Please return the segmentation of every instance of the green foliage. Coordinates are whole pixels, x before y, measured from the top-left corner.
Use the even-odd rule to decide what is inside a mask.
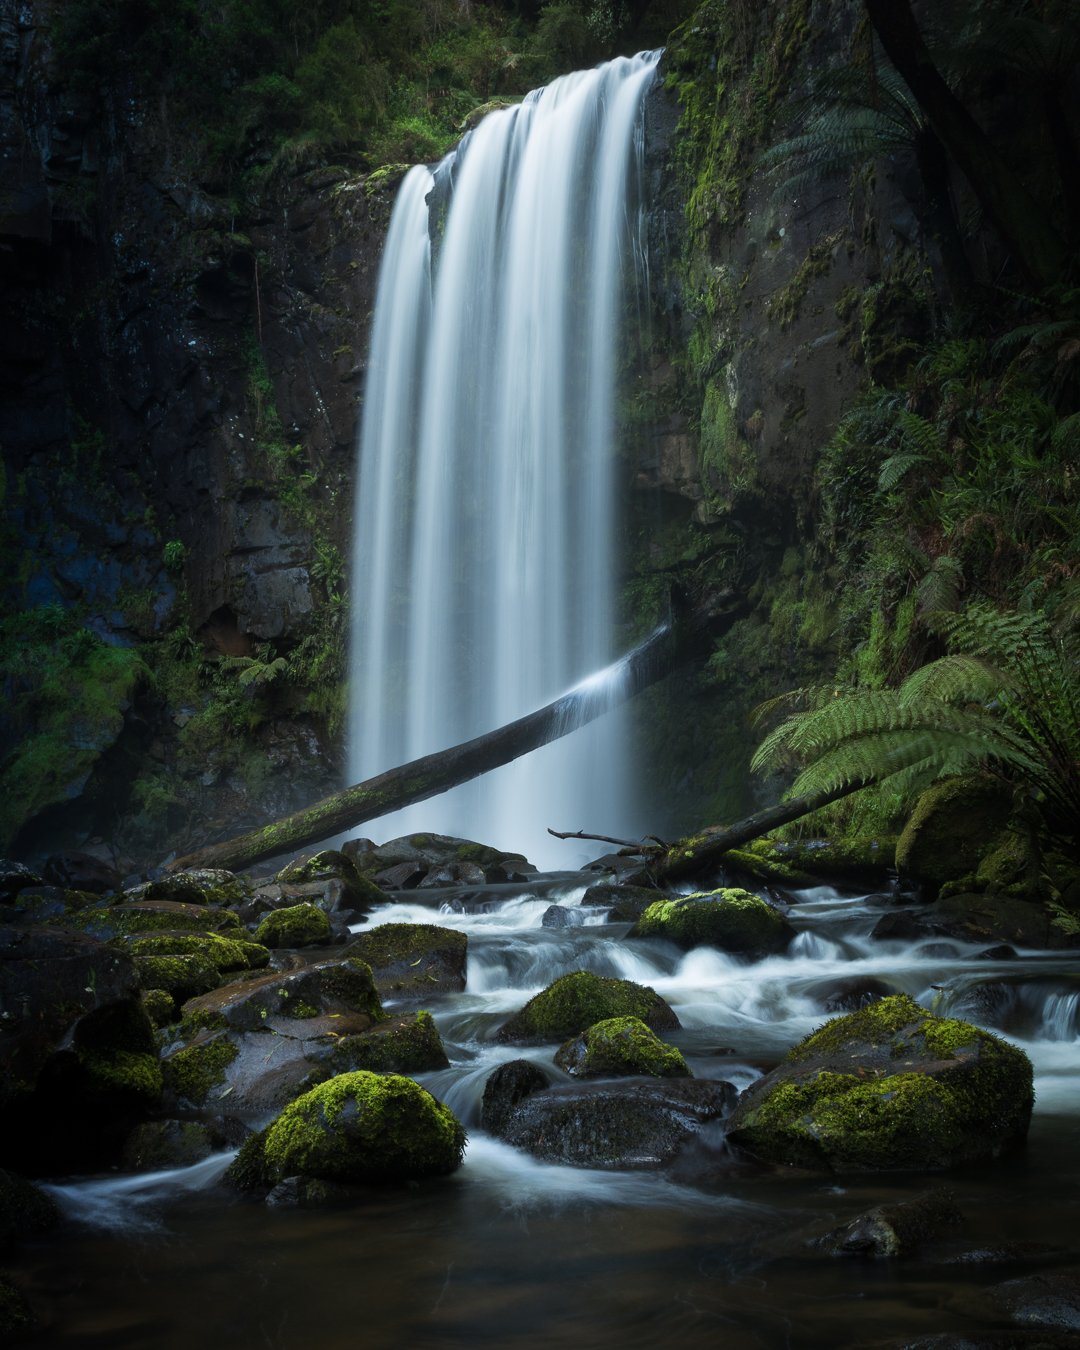
[[[1080,657],[1075,632],[1055,632],[1041,614],[1001,613],[984,604],[959,613],[934,616],[949,647],[947,655],[918,669],[896,689],[832,688],[803,689],[765,706],[767,711],[796,699],[809,705],[782,722],[765,737],[753,760],[754,769],[770,769],[789,756],[806,765],[791,788],[794,796],[851,783],[891,780],[894,788],[908,794],[932,779],[984,767],[1018,787],[1049,836],[1073,847],[1080,838]]]
[[[5,747],[0,763],[0,773],[7,788],[0,809],[0,849],[8,847],[24,822],[46,807],[63,802],[82,787],[103,752],[115,742],[136,687],[149,673],[135,650],[111,646],[82,625],[74,612],[50,603],[0,621],[0,681],[6,698],[0,719]]]

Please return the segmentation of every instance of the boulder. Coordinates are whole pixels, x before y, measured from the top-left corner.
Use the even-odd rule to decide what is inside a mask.
[[[341,1021],[348,1013],[350,1030],[365,1030],[384,1016],[369,966],[356,958],[347,957],[316,962],[292,971],[273,973],[229,985],[189,1001],[182,1010],[188,1026],[222,1027],[237,1031],[269,1031],[293,1035],[298,1021],[303,1021],[310,1035],[315,1024],[322,1031],[342,1030]]]
[[[541,918],[541,924],[542,928],[559,929],[581,926],[584,921],[584,916],[580,909],[557,904],[552,904],[546,909]]]
[[[997,837],[1007,824],[1013,808],[1012,794],[999,779],[983,773],[947,779],[933,784],[922,793],[896,844],[895,863],[900,877],[919,883],[933,898],[945,883],[975,872],[984,854],[990,851]]]
[[[781,1064],[742,1093],[729,1124],[730,1141],[768,1161],[836,1171],[943,1168],[997,1157],[1024,1142],[1033,1105],[1032,1068],[1026,1054],[999,1038],[966,1023],[934,1016],[905,995],[896,995],[829,1022],[792,1049]]]
[[[274,882],[288,894],[302,896],[330,913],[345,910],[364,912],[376,905],[388,903],[388,897],[384,891],[358,869],[354,861],[342,852],[328,849],[295,858],[277,874]]]
[[[566,1041],[556,1053],[555,1064],[573,1077],[587,1078],[641,1075],[664,1078],[690,1077],[690,1071],[680,1051],[664,1043],[637,1017],[617,1017],[598,1022],[579,1035]]]
[[[340,1036],[320,1045],[311,1044],[306,1051],[310,1063],[319,1065],[334,1075],[363,1069],[375,1072],[390,1072],[410,1075],[449,1067],[449,1060],[433,1018],[427,1010],[389,1018],[364,1032]]]
[[[536,1043],[548,1041],[563,1041],[608,1018],[628,1016],[638,1018],[655,1031],[676,1029],[681,1025],[673,1010],[653,989],[625,980],[599,976],[587,971],[575,971],[561,977],[530,1000],[522,1009],[499,1028],[496,1037],[501,1042]]]
[[[191,1166],[205,1159],[224,1142],[206,1125],[197,1121],[170,1119],[143,1122],[132,1131],[125,1142],[120,1164],[127,1170],[138,1172],[149,1172]]]
[[[680,1080],[662,1081],[636,1079],[599,1086],[570,1085],[529,1092],[502,1118],[485,1116],[485,1125],[506,1142],[546,1161],[597,1168],[618,1169],[656,1168],[670,1163],[707,1123],[723,1119],[735,1097],[735,1089],[728,1083],[706,1080]]]
[[[1018,1325],[1075,1332],[1080,1331],[1080,1268],[1075,1267],[1028,1275],[1002,1283],[990,1291],[991,1303]]]
[[[912,1256],[929,1243],[960,1229],[964,1221],[950,1193],[937,1191],[925,1194],[900,1203],[876,1206],[813,1240],[812,1247],[834,1256],[852,1256],[875,1259]]]
[[[411,1078],[360,1071],[337,1076],[309,1091],[285,1108],[274,1122],[242,1148],[226,1176],[242,1189],[271,1188],[287,1177],[297,1176],[344,1183],[393,1183],[449,1174],[461,1166],[466,1133],[451,1111]]]
[[[357,956],[371,967],[379,994],[426,999],[436,994],[464,991],[466,982],[467,936],[459,931],[431,924],[393,923],[374,927],[356,936],[346,949],[348,954]]]
[[[935,937],[945,937],[982,944],[1027,946],[1058,950],[1077,945],[1078,939],[1054,924],[1053,915],[1045,906],[1004,894],[952,894],[922,908],[897,910],[883,915],[872,931],[873,938],[909,941]]]
[[[123,879],[115,867],[92,854],[74,851],[51,854],[42,869],[45,882],[65,889],[100,894],[122,890]]]
[[[648,907],[656,902],[660,893],[653,888],[619,884],[605,881],[596,883],[588,888],[582,898],[581,905],[586,906],[609,906],[608,922],[635,922]]]
[[[717,891],[655,902],[643,912],[628,937],[661,937],[686,950],[705,945],[755,960],[784,951],[796,932],[781,912],[759,896],[739,888],[723,888]]]
[[[0,930],[0,1006],[6,1015],[0,1022],[0,1130],[10,1157],[18,1157],[22,1167],[31,1172],[103,1165],[112,1160],[123,1136],[158,1103],[162,1086],[154,1032],[141,1002],[137,973],[130,957],[85,935],[48,927]]]
[[[125,892],[127,900],[162,901],[218,907],[239,907],[250,898],[250,887],[233,873],[224,869],[191,869],[164,875]]]
[[[520,854],[509,854],[476,842],[447,836],[424,834],[415,834],[392,840],[380,846],[363,849],[345,846],[360,870],[385,889],[394,890],[526,880],[537,872]]]
[[[499,1065],[486,1079],[481,1106],[481,1126],[495,1137],[502,1137],[518,1104],[532,1093],[543,1090],[550,1085],[550,1077],[531,1060],[517,1059]]]
[[[236,936],[243,936],[239,918],[229,909],[210,909],[207,905],[172,901],[148,900],[125,901],[95,905],[68,915],[64,920],[64,925],[106,940],[138,933],[184,930],[200,932],[211,931],[226,933],[235,931]]]
[[[265,916],[254,931],[254,940],[270,948],[297,948],[327,944],[331,941],[332,933],[329,917],[325,911],[310,903],[302,903],[271,911]]]

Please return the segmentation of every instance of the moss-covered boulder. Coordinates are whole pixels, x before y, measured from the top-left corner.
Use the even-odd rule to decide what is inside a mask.
[[[794,929],[780,911],[757,895],[739,888],[724,888],[716,891],[677,899],[657,901],[644,911],[628,936],[641,938],[656,937],[663,938],[687,950],[697,946],[706,945],[755,960],[785,950],[794,935]]]
[[[173,873],[157,878],[124,893],[128,901],[161,901],[231,908],[239,907],[249,899],[251,893],[249,885],[231,872],[223,869],[193,869]]]
[[[47,924],[78,929],[81,925],[78,912],[101,905],[101,897],[91,892],[66,889],[49,884],[22,889],[9,900],[3,911],[4,922],[22,925]]]
[[[498,1030],[497,1039],[503,1042],[532,1043],[567,1040],[597,1023],[614,1017],[636,1017],[655,1031],[677,1029],[680,1024],[674,1011],[653,989],[630,981],[596,975],[587,971],[575,971],[561,977],[534,997]]]
[[[170,901],[123,901],[115,903],[91,906],[63,919],[64,927],[74,928],[104,940],[137,934],[179,930],[200,932],[213,931],[244,937],[239,918],[229,909],[212,909],[204,905]]]
[[[245,1189],[255,1189],[260,1181],[271,1187],[286,1177],[299,1176],[346,1183],[393,1183],[449,1174],[461,1166],[466,1132],[451,1111],[410,1078],[359,1071],[332,1078],[292,1102],[269,1126],[242,1149],[229,1174],[231,1180]]]
[[[645,1075],[663,1078],[690,1077],[690,1071],[680,1051],[664,1043],[637,1017],[618,1017],[604,1020],[565,1042],[556,1053],[555,1064],[573,1077],[585,1078]]]
[[[270,948],[295,948],[326,944],[331,940],[332,932],[328,914],[315,905],[306,902],[272,911],[263,918],[253,935],[256,942]]]
[[[226,1071],[239,1054],[239,1047],[221,1030],[215,1032],[204,1030],[198,1034],[193,1043],[174,1049],[162,1059],[164,1086],[171,1099],[183,1106],[203,1107],[213,1100],[221,1099],[229,1093]],[[265,1053],[272,1053],[268,1045]]]
[[[0,1006],[7,1014],[0,1022],[0,1130],[10,1154],[27,1171],[104,1165],[111,1161],[123,1134],[157,1104],[162,1086],[154,1032],[141,1002],[138,980],[131,957],[82,934],[47,928],[0,929]]]
[[[766,1160],[835,1171],[944,1168],[997,1157],[1024,1141],[1033,1105],[1032,1068],[1026,1054],[999,1038],[966,1023],[934,1016],[905,995],[895,995],[854,1013],[830,1021],[791,1050],[782,1064],[742,1093],[729,1124],[729,1139]]]
[[[260,969],[270,965],[271,954],[268,948],[249,939],[243,934],[231,933],[227,936],[217,933],[166,932],[137,936],[121,940],[123,946],[138,960],[155,957],[190,955],[200,955],[222,974],[236,971]]]
[[[984,855],[991,851],[1013,812],[1012,797],[1000,780],[989,775],[968,775],[934,783],[922,793],[897,842],[895,860],[900,876],[923,886],[931,899],[945,883],[976,872]]]
[[[358,935],[346,950],[371,966],[379,993],[402,997],[427,998],[435,994],[464,991],[466,981],[468,939],[464,933],[432,924],[395,923],[380,925]]]
[[[217,987],[220,982],[218,969],[207,955],[198,951],[184,954],[137,956],[134,961],[141,985],[146,990],[160,990],[169,994],[179,1004]]]
[[[1024,947],[1063,949],[1080,945],[1080,934],[1072,933],[1055,923],[1055,914],[1044,905],[1001,894],[979,893],[950,895],[924,907],[886,912],[873,928],[872,935],[876,940],[897,940],[907,942],[943,937],[982,945],[1009,944]]]
[[[566,1085],[527,1093],[496,1125],[499,1138],[545,1161],[599,1168],[657,1168],[672,1162],[707,1123],[724,1119],[736,1094],[731,1084],[709,1080],[676,1079],[588,1085]]]
[[[322,850],[314,854],[303,855],[293,860],[276,875],[275,882],[283,894],[305,899],[330,913],[346,910],[363,912],[388,901],[389,897],[372,879],[361,872],[351,858],[336,850]]]
[[[316,1023],[320,1031],[339,1033],[365,1030],[384,1016],[370,968],[354,956],[311,963],[299,969],[259,976],[229,985],[189,1001],[183,1008],[185,1023],[194,1026],[226,1027],[235,1031],[270,1031],[283,1035],[295,1035],[301,1021],[308,1036],[315,1034]]]
[[[655,888],[631,885],[622,885],[612,882],[598,882],[589,887],[584,894],[581,901],[582,906],[604,906],[609,908],[608,922],[635,922],[648,907],[657,901],[659,894]]]
[[[387,1073],[414,1074],[449,1067],[449,1060],[433,1018],[427,1010],[389,1018],[365,1032],[334,1038],[324,1052],[313,1046],[307,1051],[310,1062],[321,1064],[334,1074],[363,1070]]]

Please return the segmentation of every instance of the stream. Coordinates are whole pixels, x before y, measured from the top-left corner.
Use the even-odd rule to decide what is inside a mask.
[[[798,893],[789,913],[798,933],[787,954],[747,965],[706,947],[685,954],[662,941],[625,940],[629,925],[605,923],[606,911],[581,907],[585,887],[577,877],[552,890],[495,891],[480,900],[417,904],[414,892],[372,914],[370,922],[437,922],[469,936],[468,987],[431,1006],[453,1067],[419,1078],[457,1113],[470,1133],[465,1165],[451,1178],[396,1192],[374,1192],[354,1209],[280,1209],[238,1200],[217,1185],[227,1155],[179,1172],[85,1180],[51,1187],[71,1221],[59,1236],[21,1251],[19,1277],[52,1316],[35,1346],[120,1350],[209,1350],[493,1346],[538,1350],[544,1347],[854,1347],[1011,1326],[987,1292],[1005,1279],[1055,1268],[1075,1241],[1080,1160],[1080,978],[1070,958],[1031,950],[997,961],[957,942],[893,943],[872,940],[870,930],[895,897],[854,895],[823,887]],[[501,1021],[559,975],[582,968],[651,985],[674,1007],[683,1028],[665,1036],[682,1050],[695,1075],[745,1086],[830,1015],[826,1003],[840,989],[870,980],[1000,1033],[1025,1049],[1035,1063],[1036,1106],[1026,1150],[1001,1162],[945,1175],[900,1173],[836,1177],[759,1169],[729,1151],[720,1130],[703,1136],[672,1173],[606,1172],[543,1164],[483,1134],[478,1116],[484,1083],[495,1064],[526,1054],[558,1080],[550,1046],[519,1049],[491,1040]],[[866,1209],[946,1185],[966,1219],[963,1231],[916,1257],[892,1261],[828,1257],[805,1248],[800,1231],[834,1226]],[[543,914],[555,900],[570,910],[571,926],[542,927]],[[1011,1251],[989,1260],[984,1250],[1008,1242]],[[1042,1244],[1042,1256],[1015,1250],[1022,1243]]]

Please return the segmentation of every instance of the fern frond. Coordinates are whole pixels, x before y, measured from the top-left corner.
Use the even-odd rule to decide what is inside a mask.
[[[938,555],[917,585],[915,592],[916,606],[921,615],[937,611],[950,612],[955,610],[965,582],[962,566],[957,560],[947,555]]]
[[[899,453],[891,456],[883,462],[879,474],[877,487],[879,492],[885,493],[891,491],[911,469],[920,464],[926,463],[926,456],[918,453]]]

